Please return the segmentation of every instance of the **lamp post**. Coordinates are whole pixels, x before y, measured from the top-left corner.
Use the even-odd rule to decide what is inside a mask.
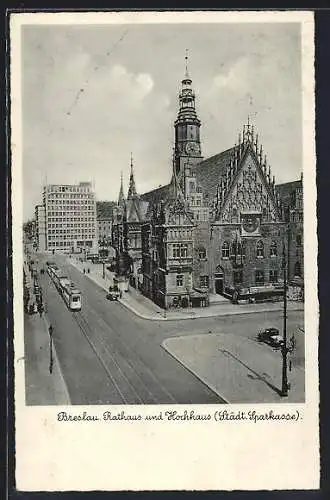
[[[53,371],[53,329],[52,325],[50,325],[48,331],[49,329],[50,343],[50,356],[49,371],[51,375]]]
[[[287,373],[287,355],[289,350],[287,346],[287,262],[286,253],[285,242],[283,239],[283,251],[282,260],[283,276],[284,286],[283,309],[283,343],[281,348],[282,356],[282,380],[281,397],[287,397],[289,388]]]
[[[103,258],[102,262],[102,266],[103,266],[102,270],[103,274],[101,275],[103,275],[103,279],[105,279],[105,261]]]

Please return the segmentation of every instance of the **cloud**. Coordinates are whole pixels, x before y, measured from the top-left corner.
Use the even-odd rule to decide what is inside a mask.
[[[212,85],[210,90],[228,89],[234,91],[241,91],[247,88],[248,84],[250,64],[249,63],[249,59],[246,57],[242,57],[235,62],[229,69],[226,73],[221,73],[214,77]]]

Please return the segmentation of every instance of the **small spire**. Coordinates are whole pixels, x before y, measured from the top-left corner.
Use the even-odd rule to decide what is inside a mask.
[[[258,155],[258,145],[259,137],[257,132],[256,134],[255,141],[255,146],[256,152]]]
[[[136,189],[134,176],[133,159],[132,153],[131,152],[130,168],[131,166],[130,177],[129,189],[128,192],[127,199],[130,199],[134,197],[137,197],[137,193]]]
[[[124,204],[125,202],[123,186],[123,173],[121,170],[121,181],[119,194],[118,201],[118,205],[120,206]]]

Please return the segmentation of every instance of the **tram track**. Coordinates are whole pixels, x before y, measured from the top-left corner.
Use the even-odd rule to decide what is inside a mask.
[[[176,401],[151,371],[140,359],[133,350],[124,345],[122,341],[118,339],[111,327],[97,315],[93,313],[93,324],[97,324],[97,327],[91,327],[88,320],[82,312],[74,313],[74,317],[83,334],[116,390],[125,404],[156,404],[164,401],[164,396],[169,402],[176,403]],[[158,395],[161,390],[162,395],[161,399]]]
[[[91,328],[88,322],[80,312],[74,313],[74,318],[83,335],[87,341],[108,377],[124,404],[132,404],[143,403],[139,395],[131,384],[112,354],[104,343],[97,335],[96,330]]]
[[[101,340],[111,347],[123,364],[132,375],[130,380],[143,399],[143,404],[160,404],[166,401],[174,404],[178,403],[171,393],[166,389],[157,376],[137,354],[134,350],[127,346],[105,320],[99,315],[93,314],[93,320],[99,324],[100,328],[97,335],[101,335],[100,332],[106,332],[106,336]]]

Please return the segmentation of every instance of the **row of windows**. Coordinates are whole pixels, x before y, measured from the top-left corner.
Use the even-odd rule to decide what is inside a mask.
[[[93,210],[94,210],[94,205],[90,205],[83,207],[79,206],[61,207],[58,206],[54,207],[48,207],[47,214],[50,215],[67,215],[78,211],[81,212],[89,212]]]
[[[199,197],[195,199],[194,195],[193,197],[192,195],[190,199],[190,204],[193,205],[197,206],[201,206],[201,198]]]
[[[60,222],[64,223],[65,222],[90,222],[94,224],[96,222],[94,217],[84,217],[80,216],[70,217],[66,216],[68,217],[48,217],[47,219],[48,223]]]
[[[303,222],[303,212],[297,211],[292,211],[290,215],[290,221],[293,222]]]
[[[51,185],[47,187],[48,194],[49,193],[69,193],[67,192],[76,193],[90,193],[90,188],[88,187],[74,186],[63,186]]]
[[[48,231],[48,234],[55,234],[66,235],[64,234],[70,235],[73,233],[82,233],[87,234],[87,233],[91,235],[95,234],[93,230],[75,228],[74,230],[69,231],[69,230],[67,231],[59,229],[53,229]]]
[[[265,283],[265,272],[261,270],[257,270],[255,273],[255,285],[261,285]],[[278,270],[269,270],[269,283],[274,283],[278,282]],[[201,288],[209,287],[209,275],[204,275],[199,278]],[[238,284],[242,283],[243,279],[243,271],[236,271],[234,275],[234,284]],[[176,279],[176,286],[183,286],[184,278],[182,274],[177,274]]]
[[[227,259],[230,255],[230,249],[232,256],[245,256],[245,245],[239,242],[234,242],[230,248],[230,243],[227,241],[225,241],[222,246],[222,258]],[[258,240],[256,244],[256,254],[257,258],[264,258],[264,244],[262,240]],[[277,243],[274,241],[272,241],[270,247],[270,251],[269,253],[270,257],[277,257]]]
[[[47,198],[48,204],[57,204],[55,205],[64,204],[73,204],[78,203],[76,204],[83,203],[94,203],[95,201],[93,195],[82,195],[76,194],[78,195],[49,195]]]
[[[72,241],[48,241],[48,246],[51,247],[74,247],[76,243],[77,245],[78,246],[84,246],[88,247],[92,246],[92,241],[74,241],[70,240]]]
[[[188,256],[188,244],[184,243],[175,243],[172,248],[173,250],[173,257],[174,259],[187,258]]]
[[[48,224],[47,228],[60,228],[69,230],[69,228],[83,227],[91,229],[95,229],[95,225],[91,223],[86,222],[82,222],[80,223],[54,223]]]
[[[192,239],[192,231],[190,230],[183,229],[181,230],[169,230],[168,233],[168,237],[171,239]]]
[[[262,270],[259,270],[255,271],[255,282],[257,285],[261,285],[265,283],[265,272]],[[278,271],[276,270],[270,270],[269,273],[269,281],[270,283],[274,283],[278,281]]]
[[[194,210],[194,217],[196,221],[201,221],[199,222],[207,221],[209,217],[209,213],[208,210],[197,210],[199,211]]]

